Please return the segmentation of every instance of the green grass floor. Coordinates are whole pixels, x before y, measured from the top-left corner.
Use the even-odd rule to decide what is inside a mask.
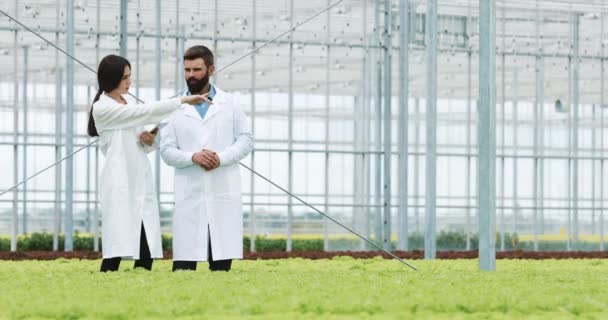
[[[417,318],[468,319],[608,319],[608,260],[587,260],[497,261],[497,272],[479,272],[476,260],[458,260],[412,261],[420,270],[416,272],[395,261],[378,259],[356,260],[349,258],[338,258],[331,260],[305,260],[301,259],[246,261],[236,261],[230,273],[212,273],[206,270],[206,263],[199,263],[199,271],[171,273],[171,261],[156,261],[152,272],[131,269],[132,262],[124,261],[119,272],[103,274],[98,272],[100,261],[71,260],[41,261],[0,261],[0,318],[62,318],[155,319],[186,318],[233,319],[245,317],[263,319],[408,319]]]

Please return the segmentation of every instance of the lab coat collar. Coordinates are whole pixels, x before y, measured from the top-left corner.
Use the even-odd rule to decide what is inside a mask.
[[[210,105],[206,115],[202,120],[200,114],[196,111],[195,107],[191,105],[187,105],[184,111],[184,115],[195,118],[203,122],[209,121],[210,119],[218,113],[223,111],[226,108],[222,107],[224,106],[227,100],[227,94],[216,86],[215,86],[215,96],[213,100],[213,104]]]

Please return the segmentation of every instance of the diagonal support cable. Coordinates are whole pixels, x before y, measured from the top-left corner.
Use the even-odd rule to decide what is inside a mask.
[[[340,226],[346,230],[377,248],[382,251],[390,255],[390,256],[414,270],[417,271],[417,269],[413,266],[397,256],[391,252],[387,250],[350,228],[328,215],[318,209],[282,187],[265,177],[246,165],[242,163],[239,164],[256,175],[282,191],[315,211],[333,222]]]
[[[0,197],[5,194],[15,189],[21,185],[48,170],[59,164],[65,160],[73,156],[79,152],[87,148],[97,142],[100,139],[96,139],[94,140],[68,155],[67,155],[61,159],[45,168],[37,172],[33,175],[15,185],[4,191],[0,193]]]

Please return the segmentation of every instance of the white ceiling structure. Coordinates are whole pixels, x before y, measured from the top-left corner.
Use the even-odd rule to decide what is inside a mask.
[[[504,91],[507,101],[516,94],[519,99],[534,100],[536,89],[537,56],[542,53],[544,99],[549,102],[558,99],[568,101],[569,62],[574,58],[574,21],[579,20],[580,102],[598,104],[601,99],[601,61],[606,38],[602,29],[608,29],[605,0],[563,1],[510,0],[497,2],[496,29],[497,102],[501,101],[504,75]],[[291,0],[255,0],[255,14],[252,0],[214,1],[161,1],[161,83],[163,88],[175,88],[183,83],[179,73],[182,47],[203,43],[216,51],[218,68],[222,68],[256,47],[289,29],[291,21]],[[358,95],[363,81],[370,81],[363,72],[365,60],[375,59],[373,52],[382,53],[382,42],[375,37],[375,5],[379,6],[380,28],[382,30],[384,1],[362,0],[345,0],[336,7],[297,28],[293,35],[293,75],[294,91],[324,94],[328,77],[332,94]],[[478,1],[464,0],[439,1],[438,93],[440,98],[468,98],[468,57],[471,52],[471,99],[477,99],[477,28]],[[28,46],[28,77],[30,81],[55,83],[54,71],[65,66],[66,57],[37,37],[17,26],[6,17],[0,17],[0,82],[20,81],[24,72],[23,47]],[[120,0],[77,0],[75,8],[75,56],[94,69],[100,58],[109,53],[118,53]],[[246,92],[251,89],[251,78],[255,75],[257,91],[288,92],[290,39],[287,35],[256,53],[256,68],[252,71],[252,59],[247,57],[218,74],[217,82],[227,89]],[[142,87],[154,87],[156,25],[155,1],[130,0],[127,8],[128,38],[128,58],[139,71],[139,82]],[[36,0],[6,0],[0,5],[1,9],[60,47],[65,47],[65,19],[66,1]],[[411,25],[415,30],[410,45],[410,95],[423,97],[425,90],[424,16],[426,9],[425,1],[410,1],[413,11]],[[326,8],[337,0],[293,1],[293,23],[297,24]],[[393,95],[397,97],[399,69],[399,0],[393,2]],[[95,74],[76,64],[76,84],[96,85]]]

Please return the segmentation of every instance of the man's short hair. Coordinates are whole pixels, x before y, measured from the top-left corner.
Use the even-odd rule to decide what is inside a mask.
[[[211,50],[204,46],[200,45],[196,45],[189,48],[185,51],[184,56],[184,60],[194,60],[199,58],[203,59],[207,67],[208,67],[214,64],[214,56]]]

